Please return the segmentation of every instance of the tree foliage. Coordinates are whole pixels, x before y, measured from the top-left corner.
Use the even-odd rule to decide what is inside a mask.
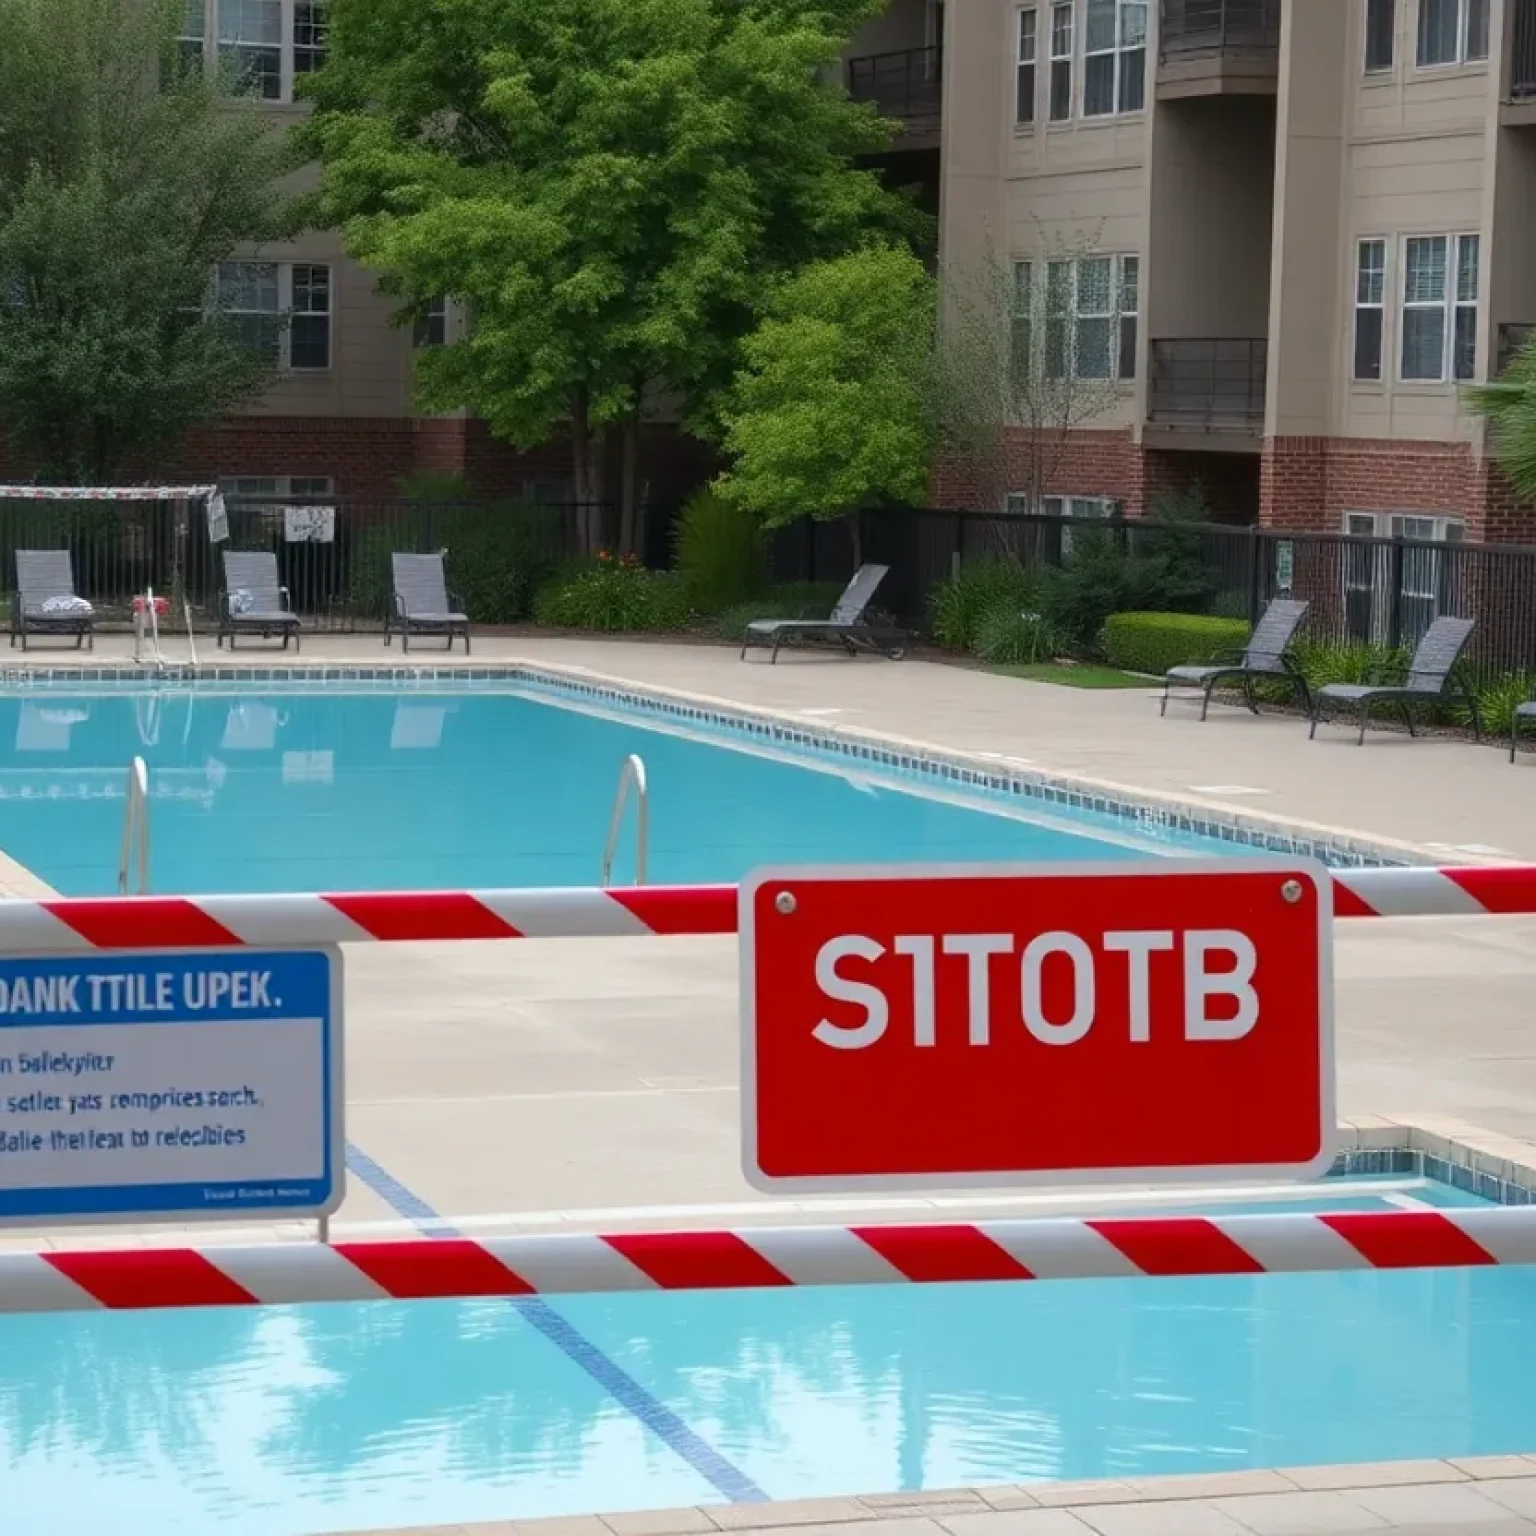
[[[935,285],[918,260],[903,248],[877,247],[813,265],[785,283],[769,302],[763,323],[744,343],[744,364],[727,407],[725,442],[734,464],[721,483],[722,492],[775,526],[807,514],[824,520],[887,502],[921,502],[926,492],[931,447],[922,388],[931,353],[936,299]]]
[[[182,7],[173,0],[0,0],[0,425],[15,463],[40,479],[107,483],[153,470],[193,424],[217,418],[261,389],[269,369],[210,305],[214,265],[243,243],[278,238],[291,231],[298,212],[282,181],[293,163],[281,140],[248,103],[228,100],[214,82],[181,67],[174,40]]]
[[[603,500],[603,432],[618,423],[626,434],[625,547],[633,545],[640,423],[662,389],[705,420],[768,282],[808,261],[852,247],[870,227],[896,227],[909,217],[903,205],[849,159],[888,144],[890,128],[823,78],[849,36],[880,0],[332,0],[331,62],[319,77],[308,141],[324,166],[324,204],[356,257],[377,270],[407,316],[444,294],[473,314],[466,336],[420,356],[418,396],[427,410],[469,409],[517,447],[533,448],[569,423],[578,500]]]
[[[1536,338],[1525,344],[1498,380],[1463,391],[1470,407],[1490,423],[1493,448],[1501,467],[1522,500],[1536,501]]]

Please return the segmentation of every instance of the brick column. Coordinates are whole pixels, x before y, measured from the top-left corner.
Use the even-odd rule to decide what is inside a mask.
[[[1311,437],[1273,437],[1265,440],[1260,467],[1260,526],[1295,531],[1330,529],[1327,505],[1327,468],[1326,439]]]

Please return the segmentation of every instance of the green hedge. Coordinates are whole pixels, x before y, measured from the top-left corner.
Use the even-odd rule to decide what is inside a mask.
[[[1122,670],[1160,676],[1173,666],[1208,663],[1220,653],[1243,649],[1250,629],[1245,621],[1197,615],[1165,613],[1129,612],[1110,615],[1104,624],[1104,647],[1107,663]]]

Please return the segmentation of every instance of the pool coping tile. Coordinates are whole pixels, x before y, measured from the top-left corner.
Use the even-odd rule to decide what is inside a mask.
[[[1076,1520],[1078,1529],[1106,1536],[1234,1529],[1259,1536],[1374,1530],[1459,1529],[1455,1522],[1470,1514],[1469,1530],[1525,1527],[1530,1517],[1499,1497],[1500,1486],[1516,1485],[1536,1502],[1536,1454],[1232,1471],[1228,1473],[1017,1484],[415,1528],[390,1532],[387,1536],[701,1536],[710,1531],[794,1532],[796,1536],[845,1536],[847,1526],[874,1527],[869,1536],[1027,1536],[1055,1536],[1074,1528],[1037,1518],[1055,1514]],[[1283,1514],[1288,1507],[1297,1518],[1247,1522],[1243,1515]],[[1358,1510],[1358,1522],[1346,1526],[1329,1517]],[[1401,1511],[1402,1520],[1372,1508],[1373,1502]],[[385,1536],[356,1530],[332,1536]],[[1413,1493],[1422,1493],[1422,1511],[1414,1507]],[[1318,1511],[1313,1519],[1300,1514],[1303,1507]]]

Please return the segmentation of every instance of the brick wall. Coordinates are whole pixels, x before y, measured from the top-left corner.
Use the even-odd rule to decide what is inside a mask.
[[[1469,539],[1503,542],[1536,541],[1536,509],[1520,505],[1495,463],[1479,459],[1468,443],[1359,439],[1282,438],[1266,441],[1261,472],[1260,521],[1265,526],[1311,531],[1341,531],[1348,511],[1393,511],[1457,517],[1465,520]]]
[[[1127,515],[1138,515],[1144,510],[1145,490],[1144,458],[1129,429],[1074,431],[1058,455],[1054,443],[1045,450],[1045,457],[1055,460],[1054,471],[1049,477],[1046,493],[1112,497],[1122,502]],[[994,477],[989,466],[982,470],[957,459],[940,463],[931,479],[930,496],[936,507],[981,509],[999,507],[1005,493],[1027,489],[1033,472],[1030,432],[1012,428],[1006,435],[997,477],[1004,482],[999,489],[986,483]]]

